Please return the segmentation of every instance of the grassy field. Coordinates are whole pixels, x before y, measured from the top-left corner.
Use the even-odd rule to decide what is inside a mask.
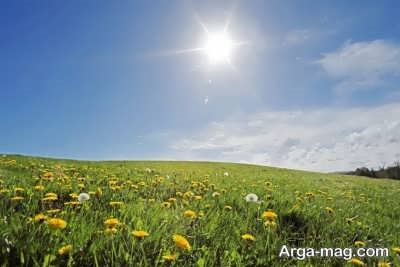
[[[349,266],[363,263],[344,259],[312,257],[302,261],[295,258],[279,258],[278,254],[282,246],[319,248],[324,247],[340,248],[361,246],[390,248],[390,256],[383,258],[357,258],[367,266],[390,266],[399,266],[400,242],[400,181],[308,172],[249,165],[224,163],[127,161],[123,162],[91,162],[60,160],[15,156],[0,156],[0,259],[2,266],[195,266]],[[246,201],[245,195],[253,192],[260,199],[256,202]],[[91,197],[86,201],[79,201],[77,196],[84,191]]]

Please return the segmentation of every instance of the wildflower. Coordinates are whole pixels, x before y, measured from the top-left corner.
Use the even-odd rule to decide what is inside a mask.
[[[55,229],[62,229],[66,228],[67,224],[67,222],[62,219],[58,218],[52,218],[47,221],[47,225],[48,224],[50,228]]]
[[[232,210],[232,207],[228,205],[225,205],[224,208],[226,210],[230,210],[228,211]]]
[[[253,235],[249,234],[245,234],[241,236],[242,238],[243,239],[247,241],[255,241],[255,237]]]
[[[15,187],[17,188],[14,188],[14,192],[17,193],[21,193],[25,191],[25,189],[19,187]]]
[[[33,187],[35,189],[33,190],[39,191],[43,191],[44,190],[44,186],[40,185],[37,185]]]
[[[218,192],[213,192],[212,195],[212,197],[216,197],[220,196],[220,193]]]
[[[80,193],[78,196],[78,201],[81,202],[82,202],[86,201],[90,199],[90,195],[86,193]]]
[[[47,210],[46,213],[53,214],[58,213],[62,210],[60,209],[50,209],[52,210]]]
[[[275,212],[271,211],[264,211],[262,215],[262,218],[267,220],[270,221],[275,221],[277,218],[277,214]]]
[[[256,194],[252,193],[248,194],[247,194],[244,199],[247,201],[245,202],[254,202],[258,203],[258,196]]]
[[[73,249],[72,245],[68,245],[61,247],[58,251],[58,252],[60,255],[64,255],[69,254],[72,250]]]
[[[24,199],[24,197],[19,196],[15,196],[11,198],[11,201],[16,202]]]
[[[104,223],[107,227],[112,228],[118,225],[119,224],[120,224],[119,220],[115,218],[110,218],[106,220],[105,219]]]
[[[224,175],[226,177],[230,176],[229,175],[229,173],[228,172],[224,172],[223,176]]]
[[[396,247],[392,249],[393,251],[394,252],[399,255],[400,255],[400,247]]]
[[[179,254],[166,254],[168,255],[163,255],[162,258],[167,261],[173,261],[177,259],[178,255]]]
[[[264,222],[264,225],[269,228],[272,229],[276,229],[277,225],[275,221],[270,221],[268,220]]]
[[[108,205],[113,206],[120,206],[124,204],[122,201],[112,201],[108,203],[110,204]]]
[[[194,196],[194,199],[197,200],[201,200],[202,198],[202,196],[198,195]]]
[[[81,204],[81,202],[77,201],[72,201],[68,202],[65,202],[64,205],[69,206],[77,206]]]
[[[34,222],[44,222],[47,218],[48,217],[41,213],[34,216]]]
[[[104,230],[105,234],[110,235],[116,234],[117,233],[117,229],[113,227],[109,228],[108,227],[105,231]]]
[[[390,263],[386,262],[378,262],[378,267],[389,267],[392,265]]]
[[[364,247],[366,245],[365,242],[361,241],[355,241],[354,245],[355,243],[355,246],[361,247]]]
[[[183,196],[185,198],[192,198],[190,197],[194,196],[194,193],[192,191],[188,191],[184,193]]]
[[[56,193],[50,192],[48,193],[47,194],[46,192],[45,197],[53,198],[56,198],[57,200],[58,197]]]
[[[354,259],[356,258],[352,259],[349,261],[349,262],[355,266],[366,266],[364,262],[358,259]]]
[[[197,216],[196,212],[195,212],[191,210],[187,210],[184,212],[184,216],[187,217],[192,218],[196,218]]]
[[[175,243],[176,246],[182,249],[189,250],[191,249],[190,243],[188,241],[184,236],[176,234],[174,234],[172,238]]]
[[[162,202],[161,205],[166,208],[170,208],[171,207],[171,203],[169,202]]]
[[[57,197],[44,197],[43,199],[42,197],[42,202],[47,202],[59,200],[58,199]]]
[[[177,199],[172,197],[168,199],[168,202],[175,202],[176,200]]]
[[[136,231],[132,231],[133,236],[137,237],[138,238],[143,238],[149,236],[149,233],[145,231],[139,230],[134,230]]]
[[[334,211],[332,208],[328,207],[325,208],[325,209],[328,214],[332,214]]]

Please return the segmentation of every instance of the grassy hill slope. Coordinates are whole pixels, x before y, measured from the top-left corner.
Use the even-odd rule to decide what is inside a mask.
[[[0,261],[7,266],[27,265],[126,266],[165,266],[346,266],[352,264],[347,260],[336,258],[308,258],[302,261],[295,258],[278,258],[282,244],[291,247],[336,248],[355,247],[355,241],[363,241],[366,247],[386,247],[391,249],[400,246],[400,181],[384,179],[374,179],[343,175],[316,173],[242,164],[201,162],[119,161],[92,162],[17,156],[2,156],[0,160]],[[369,266],[375,266],[379,262],[390,262],[396,266],[400,264],[396,251],[391,251],[390,256],[385,258],[358,258]],[[259,196],[260,203],[247,202],[244,198],[249,192]],[[83,191],[90,195],[90,200],[80,203],[76,196]],[[68,224],[56,224],[51,218],[60,218]],[[139,237],[143,232],[132,232],[140,230],[147,232],[148,236]],[[177,238],[173,239],[174,233],[183,236],[185,240]]]

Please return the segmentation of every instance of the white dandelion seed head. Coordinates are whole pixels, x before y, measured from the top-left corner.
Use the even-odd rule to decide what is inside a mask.
[[[153,171],[149,168],[147,168],[144,170],[148,173],[151,173]]]
[[[224,176],[229,176],[229,173],[228,172],[224,172]]]
[[[78,200],[79,202],[83,202],[89,200],[90,198],[89,194],[85,193],[80,193],[78,196]]]
[[[253,193],[250,193],[246,195],[244,199],[247,201],[245,202],[257,202],[258,204],[258,197],[257,195]]]

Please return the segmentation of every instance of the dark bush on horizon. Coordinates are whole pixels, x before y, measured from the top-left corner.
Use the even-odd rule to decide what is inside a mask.
[[[400,181],[400,161],[398,161],[393,166],[385,167],[381,167],[377,170],[372,169],[374,168],[369,169],[365,167],[359,168],[358,167],[355,171],[349,172],[346,173],[346,174],[376,178],[384,178],[399,179]]]

